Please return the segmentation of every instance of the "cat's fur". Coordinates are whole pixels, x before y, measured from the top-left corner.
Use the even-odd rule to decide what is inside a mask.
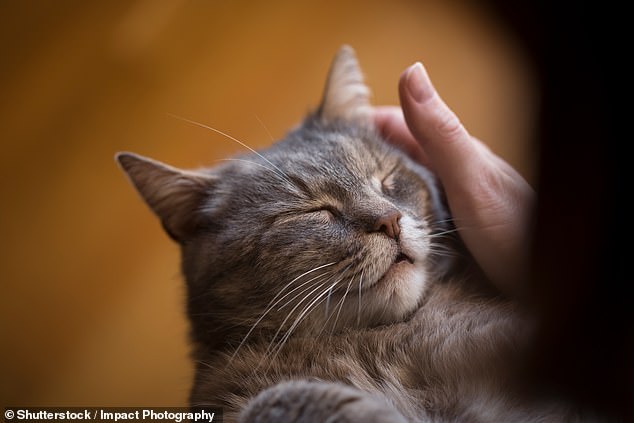
[[[450,235],[449,217],[433,175],[385,143],[370,125],[368,93],[352,50],[344,46],[333,62],[321,107],[288,136],[260,154],[251,154],[212,168],[186,172],[127,152],[117,158],[147,203],[160,218],[167,232],[182,247],[182,268],[188,287],[188,309],[195,348],[196,374],[190,404],[223,406],[226,421],[285,422],[363,421],[380,422],[423,421],[549,421],[560,412],[522,400],[511,388],[512,366],[531,327],[514,305],[491,292],[467,257],[467,270],[458,271],[452,256],[465,256]]]

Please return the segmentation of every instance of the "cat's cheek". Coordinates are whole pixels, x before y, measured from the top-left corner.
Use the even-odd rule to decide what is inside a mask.
[[[416,219],[406,214],[404,214],[400,221],[401,227],[401,246],[405,253],[417,262],[417,263],[426,262],[428,258],[430,245],[428,233],[423,219]]]

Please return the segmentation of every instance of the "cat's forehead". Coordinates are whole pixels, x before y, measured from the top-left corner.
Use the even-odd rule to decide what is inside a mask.
[[[232,162],[223,179],[227,194],[232,193],[240,198],[248,198],[264,206],[272,205],[281,206],[285,203],[299,205],[306,201],[322,200],[333,205],[338,201],[347,203],[363,196],[366,191],[380,188],[381,182],[402,158],[401,154],[383,142],[374,131],[355,128],[303,128],[290,134],[283,140],[260,152],[246,156]]]
[[[273,157],[290,171],[313,172],[315,177],[322,176],[329,178],[343,177],[356,178],[365,178],[387,166],[396,159],[396,154],[390,154],[390,150],[372,133],[354,133],[332,131],[321,133],[309,133],[303,136],[296,136],[272,151]]]

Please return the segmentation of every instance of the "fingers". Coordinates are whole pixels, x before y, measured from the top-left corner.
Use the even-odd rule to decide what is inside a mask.
[[[420,144],[428,159],[436,170],[444,184],[452,184],[459,181],[464,181],[464,177],[476,171],[473,167],[484,152],[482,144],[472,139],[457,117],[448,107],[438,95],[421,63],[416,63],[406,70],[401,77],[399,85],[399,93],[405,120],[413,136]]]
[[[399,95],[405,121],[414,139],[418,142],[442,183],[447,195],[448,203],[462,239],[486,274],[498,287],[507,292],[517,291],[518,287],[516,281],[522,273],[519,269],[525,268],[524,262],[526,255],[524,251],[527,237],[526,225],[533,195],[531,188],[515,170],[468,133],[457,117],[442,100],[434,88],[422,64],[416,62],[403,73],[399,82]]]
[[[373,117],[375,125],[384,138],[391,144],[404,151],[413,159],[427,166],[430,165],[426,156],[418,141],[414,137],[410,131],[405,121],[401,108],[396,106],[382,106],[373,108]]]

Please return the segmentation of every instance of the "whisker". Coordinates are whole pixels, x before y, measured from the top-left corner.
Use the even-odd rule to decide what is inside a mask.
[[[330,305],[330,300],[332,293],[332,287],[329,291],[326,302],[326,305],[325,316],[328,316],[328,313]]]
[[[243,162],[258,166],[263,168],[274,173],[279,176],[279,175],[276,170],[257,162],[249,160],[236,158],[222,158],[224,159],[219,159],[216,161],[232,161]]]
[[[434,221],[430,220],[434,217],[431,215],[426,216],[426,217],[430,223],[434,224],[443,223],[447,223],[455,221],[453,217],[445,218],[447,219],[432,220]]]
[[[301,322],[308,314],[311,311],[321,304],[325,300],[324,296],[327,293],[342,280],[343,275],[350,266],[349,265],[341,271],[342,275],[331,285],[308,304],[304,308],[291,326],[286,332],[280,341],[277,347],[272,352],[273,355],[270,361],[272,361],[279,353],[294,331]],[[297,308],[302,303],[316,291],[329,283],[329,281],[333,278],[331,277],[308,294],[290,311],[287,317],[281,325],[264,355],[266,358],[277,336],[287,320]]]
[[[247,339],[257,326],[272,309],[281,301],[287,296],[295,290],[300,288],[313,279],[300,285],[294,289],[290,291],[278,300],[276,300],[285,290],[295,282],[301,278],[313,272],[335,264],[338,262],[331,262],[314,268],[308,271],[303,273],[295,278],[281,289],[271,301],[267,306],[264,313],[260,317],[253,325],[247,333],[232,355],[231,360],[233,359],[239,350],[243,345]],[[324,276],[322,274],[318,276]]]
[[[255,115],[254,113],[255,117],[260,124],[262,126],[269,137],[271,141],[275,141],[274,137],[272,135],[265,124],[263,122],[256,113]]]
[[[455,228],[440,232],[432,233],[428,236],[433,237],[434,237],[448,234],[453,233],[458,231],[458,228]]]
[[[350,287],[354,279],[354,275],[350,280],[348,284],[345,292],[341,300],[340,301],[339,309],[336,316],[335,321],[333,325],[333,330],[336,330],[336,325],[338,321],[343,305],[348,294],[350,289]]]
[[[473,224],[474,220],[466,218],[457,218],[453,217],[451,218],[439,220],[435,220],[427,219],[427,222],[432,226],[442,223],[453,223],[454,228],[449,230],[458,230],[458,231],[466,229],[480,229],[485,228],[481,225],[477,225]],[[432,218],[429,215],[428,218]]]
[[[257,325],[261,322],[263,318],[271,312],[275,307],[278,304],[288,296],[298,289],[299,289],[306,285],[327,275],[329,273],[323,273],[325,274],[320,274],[310,279],[287,293],[276,301],[269,306],[267,308],[260,318],[256,322],[249,331],[243,340],[234,353],[232,357],[237,354],[238,350],[244,343],[248,337],[253,331]],[[279,311],[285,307],[294,300],[301,295],[312,288],[316,285],[313,284],[301,291],[295,296],[281,307],[277,310]],[[274,336],[273,339],[279,334],[279,329]]]
[[[335,313],[338,307],[339,307],[335,321],[333,325],[331,333],[335,329],[343,303],[348,292],[351,284],[354,278],[354,275],[348,284],[343,296],[335,305],[333,312],[329,316],[327,312],[326,314],[327,318],[324,323],[322,328],[316,336],[318,338],[326,329],[328,323]]]
[[[277,311],[281,311],[282,310],[289,305],[293,303],[295,299],[296,299],[308,290],[312,288],[315,285],[311,285],[306,288],[298,293],[277,309]],[[288,293],[283,297],[279,300],[286,298],[289,294],[311,282],[327,274],[331,273],[333,272],[329,272],[327,273],[321,274],[303,283]]]
[[[294,186],[294,184],[288,175],[284,172],[277,166],[260,153],[243,142],[219,130],[209,126],[168,112],[168,115],[172,117],[189,123],[196,126],[210,130],[231,140],[237,143],[250,151],[256,155],[261,158],[269,164],[275,169],[279,172],[279,176],[283,177],[287,182]]]
[[[320,304],[316,304],[321,298],[322,302],[325,300],[324,296],[338,283],[339,283],[341,279],[339,279],[332,284],[328,289],[324,291],[320,294],[308,304],[296,319],[282,339],[275,352],[273,358],[275,358],[284,345],[296,328],[311,309],[315,307],[312,307]]]
[[[357,322],[357,326],[360,326],[361,310],[361,300],[362,292],[364,269],[363,269],[359,280],[358,295],[358,305]]]
[[[297,309],[301,306],[303,302],[310,298],[313,293],[317,291],[325,285],[327,285],[331,278],[329,278],[322,282],[321,281],[317,283],[317,287],[313,289],[300,300],[290,311],[280,325],[279,328],[272,338],[271,342],[265,351],[264,356],[266,356],[270,350],[273,344],[282,330],[287,321],[288,321],[296,309]],[[313,288],[314,285],[303,291],[304,292],[309,289]]]
[[[332,292],[332,290],[337,284],[343,280],[343,275],[345,272],[350,266],[347,266],[342,273],[341,271],[342,275],[331,285],[330,285],[328,289],[321,294],[317,296],[313,302],[306,307],[302,313],[302,315],[306,313],[310,307],[314,304],[316,300],[323,296],[324,294],[329,293],[329,297]],[[296,324],[294,324],[289,331],[289,333],[292,329],[293,331],[296,326]],[[296,323],[300,323],[297,321],[296,319]],[[286,335],[289,335],[288,331]],[[322,299],[322,301],[320,303],[324,301]],[[300,317],[298,318],[301,318],[301,314]]]
[[[437,247],[430,247],[429,250],[431,253],[438,254],[455,255],[456,253],[457,252],[453,250],[448,248],[444,248],[436,246]]]

